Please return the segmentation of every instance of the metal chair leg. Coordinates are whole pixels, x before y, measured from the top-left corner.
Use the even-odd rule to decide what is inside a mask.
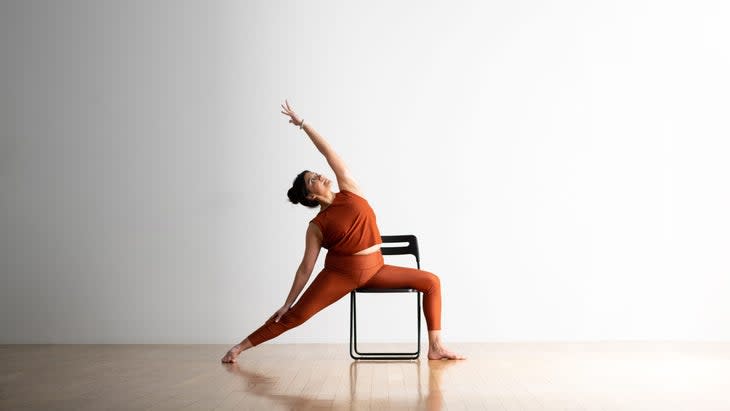
[[[356,360],[411,360],[418,359],[420,355],[421,335],[421,320],[420,316],[421,308],[421,293],[416,290],[417,308],[417,350],[413,352],[359,352],[357,345],[356,302],[356,292],[352,290],[351,294],[350,339],[350,357]]]

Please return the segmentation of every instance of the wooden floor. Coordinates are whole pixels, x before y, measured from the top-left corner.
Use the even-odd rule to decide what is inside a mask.
[[[242,354],[238,364],[225,365],[218,362],[229,347],[221,345],[0,345],[0,410],[105,410],[213,410],[239,409],[266,410],[334,409],[523,410],[730,410],[730,343],[521,343],[484,343],[450,345],[470,358],[464,361],[356,362],[349,358],[346,345],[299,344],[295,345],[264,344]]]

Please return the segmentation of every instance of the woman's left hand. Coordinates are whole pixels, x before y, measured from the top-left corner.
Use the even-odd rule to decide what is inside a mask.
[[[269,319],[269,320],[274,319],[274,322],[278,322],[281,317],[287,312],[289,311],[290,307],[285,305],[286,306],[283,306],[272,315]]]
[[[301,126],[302,120],[293,110],[289,105],[288,101],[286,99],[285,102],[285,106],[283,103],[281,106],[284,110],[283,109],[282,113],[290,117],[289,123],[291,123],[297,126]]]

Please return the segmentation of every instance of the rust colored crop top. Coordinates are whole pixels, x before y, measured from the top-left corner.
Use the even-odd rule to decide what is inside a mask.
[[[319,212],[311,222],[317,225],[321,231],[323,236],[322,247],[335,254],[352,255],[382,242],[379,230],[377,226],[375,214],[366,199],[346,190],[336,193],[332,203],[325,209]]]

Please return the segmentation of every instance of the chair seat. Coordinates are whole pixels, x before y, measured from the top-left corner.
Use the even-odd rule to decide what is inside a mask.
[[[362,293],[387,293],[408,292],[417,292],[417,289],[407,288],[359,288],[354,291]]]

